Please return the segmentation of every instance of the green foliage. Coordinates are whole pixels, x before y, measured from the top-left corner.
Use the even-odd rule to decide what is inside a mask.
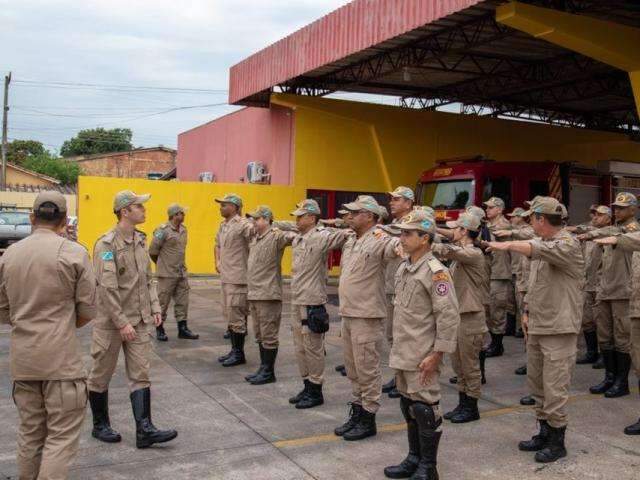
[[[63,158],[55,157],[46,151],[39,155],[29,156],[22,165],[24,168],[55,178],[60,181],[65,185],[77,183],[77,180],[80,173],[80,168],[76,162],[69,161]]]
[[[76,136],[64,142],[59,153],[64,157],[80,155],[88,155],[92,154],[125,151],[133,149],[132,141],[132,130],[124,128],[117,128],[111,129],[97,128],[95,129],[89,129],[80,131]]]
[[[42,143],[38,141],[30,140],[14,140],[8,143],[7,158],[8,162],[19,165],[23,165],[24,163],[29,157],[41,155],[47,153]]]

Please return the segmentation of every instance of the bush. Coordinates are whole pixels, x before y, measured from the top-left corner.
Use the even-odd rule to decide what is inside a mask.
[[[77,163],[68,161],[63,158],[54,157],[50,153],[46,152],[45,153],[27,157],[23,163],[24,168],[55,178],[65,185],[76,184],[80,173],[80,169]]]

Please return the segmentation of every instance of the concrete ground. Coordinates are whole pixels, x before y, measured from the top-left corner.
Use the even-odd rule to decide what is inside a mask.
[[[124,436],[121,444],[103,444],[90,437],[91,417],[86,417],[78,454],[69,477],[76,479],[189,479],[193,478],[236,479],[383,479],[383,467],[403,459],[408,445],[398,402],[385,396],[378,417],[378,436],[358,442],[345,442],[332,434],[333,428],[343,422],[350,393],[349,381],[335,372],[333,367],[343,361],[336,308],[331,306],[332,324],[327,341],[327,363],[324,406],[299,412],[286,400],[301,388],[289,326],[289,304],[285,305],[276,383],[264,386],[250,386],[242,378],[257,368],[258,351],[254,343],[247,341],[248,364],[224,369],[215,359],[229,349],[222,335],[225,329],[218,300],[219,288],[214,281],[197,281],[192,288],[190,327],[202,337],[197,341],[177,340],[174,321],[167,321],[168,344],[154,342],[155,352],[152,359],[152,407],[154,423],[161,428],[175,428],[180,432],[176,441],[144,450],[135,449],[135,432],[122,360],[110,387],[112,425]],[[524,362],[523,341],[507,338],[505,357],[487,360],[488,378],[480,404],[482,420],[458,426],[446,422],[439,455],[439,471],[442,479],[640,479],[640,437],[623,436],[622,429],[640,416],[640,401],[636,387],[630,396],[612,400],[586,393],[588,386],[600,380],[603,373],[582,365],[576,368],[571,392],[570,425],[567,435],[568,457],[552,465],[535,464],[533,454],[517,451],[517,441],[531,437],[536,427],[532,409],[518,406],[518,399],[526,393],[525,378],[513,375],[513,370]],[[0,478],[16,478],[15,449],[18,416],[11,399],[11,384],[8,372],[8,329],[3,326],[0,332]],[[456,405],[458,391],[447,382],[452,370],[447,366],[441,379],[444,411]],[[91,327],[86,327],[82,333],[86,365],[90,365],[89,348]],[[384,380],[391,378],[391,370],[385,367]]]

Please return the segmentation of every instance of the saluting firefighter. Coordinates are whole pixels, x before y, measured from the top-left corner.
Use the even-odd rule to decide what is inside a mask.
[[[151,400],[149,375],[151,347],[148,325],[152,323],[157,327],[162,323],[161,312],[151,269],[151,261],[146,248],[146,235],[135,227],[145,222],[146,214],[144,205],[151,195],[138,195],[131,191],[121,191],[115,196],[113,209],[118,221],[115,227],[96,241],[93,254],[94,265],[98,286],[98,315],[94,326],[91,351],[93,365],[88,382],[88,387],[94,427],[92,433],[95,438],[108,443],[119,442],[121,435],[111,428],[108,407],[108,387],[116,367],[120,350],[124,350],[126,371],[129,382],[130,396],[136,427],[136,447],[142,448],[174,439],[177,435],[176,430],[158,430],[151,421]]]
[[[400,408],[407,424],[409,454],[400,464],[384,468],[384,474],[389,478],[409,478],[416,480],[438,480],[437,456],[442,424],[440,387],[439,378],[445,353],[451,354],[456,350],[457,334],[460,318],[455,290],[448,269],[435,258],[431,250],[436,232],[434,219],[424,211],[417,210],[410,213],[398,226],[401,231],[400,243],[407,260],[401,264],[396,275],[393,344],[389,365],[396,370],[396,384],[401,395]]]
[[[529,440],[518,443],[521,451],[535,451],[535,461],[543,463],[552,462],[566,456],[565,436],[568,420],[566,409],[569,397],[569,387],[576,357],[577,341],[582,315],[584,275],[584,263],[580,243],[563,226],[564,207],[553,197],[537,197],[525,214],[531,218],[531,226],[539,238],[528,241],[490,242],[489,248],[495,251],[512,251],[531,258],[531,273],[529,289],[526,295],[522,323],[527,345],[527,375],[528,385],[535,403],[536,417],[539,423],[539,432]]]
[[[0,261],[0,323],[10,324],[10,372],[13,383],[13,399],[19,414],[17,463],[19,479],[67,479],[69,466],[76,454],[87,402],[86,375],[82,360],[82,351],[75,331],[91,321],[96,316],[96,282],[87,251],[79,244],[62,237],[67,220],[67,207],[65,197],[57,192],[42,192],[36,197],[30,219],[33,228],[30,236],[8,247]]]
[[[158,283],[158,295],[161,308],[162,324],[156,328],[157,341],[168,341],[164,327],[170,302],[174,300],[174,314],[178,327],[178,337],[182,339],[198,339],[199,335],[192,333],[187,325],[189,298],[189,286],[187,269],[185,261],[187,242],[187,230],[184,225],[185,215],[185,209],[177,204],[173,204],[168,207],[168,222],[161,225],[155,230],[149,250],[150,257],[157,266],[156,276]]]
[[[480,353],[482,349],[484,336],[487,331],[483,294],[489,282],[489,277],[483,252],[473,244],[480,231],[480,218],[463,212],[456,221],[447,222],[447,226],[453,230],[453,244],[434,244],[431,251],[439,258],[453,261],[449,267],[459,304],[460,322],[458,330],[456,351],[452,355],[452,365],[457,377],[459,396],[458,406],[443,416],[453,423],[464,423],[480,419],[477,403],[481,393]]]
[[[230,335],[231,348],[230,352],[217,358],[223,367],[230,367],[246,363],[244,351],[244,344],[247,331],[248,302],[247,297],[248,290],[247,281],[247,265],[249,253],[249,243],[253,235],[253,225],[245,218],[241,216],[243,201],[238,195],[231,193],[215,201],[220,204],[220,213],[223,219],[216,236],[214,253],[215,255],[216,269],[220,276],[222,300],[222,310]]]
[[[248,297],[250,314],[253,320],[255,336],[259,347],[261,364],[256,373],[246,376],[245,380],[254,385],[260,385],[275,382],[276,380],[274,368],[279,346],[279,337],[282,309],[282,284],[281,263],[283,254],[286,247],[291,244],[295,234],[291,232],[284,232],[272,226],[273,220],[272,210],[267,206],[263,205],[257,207],[255,211],[246,215],[253,219],[255,232],[249,246],[248,269]]]

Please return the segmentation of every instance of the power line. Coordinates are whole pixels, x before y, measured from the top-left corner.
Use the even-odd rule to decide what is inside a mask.
[[[21,86],[27,86],[49,88],[93,89],[121,90],[132,91],[137,91],[141,90],[165,92],[186,93],[226,94],[229,90],[223,89],[218,90],[212,89],[199,89],[195,88],[173,87],[145,86],[137,85],[122,85],[86,83],[61,82],[53,81],[20,80],[13,81]]]

